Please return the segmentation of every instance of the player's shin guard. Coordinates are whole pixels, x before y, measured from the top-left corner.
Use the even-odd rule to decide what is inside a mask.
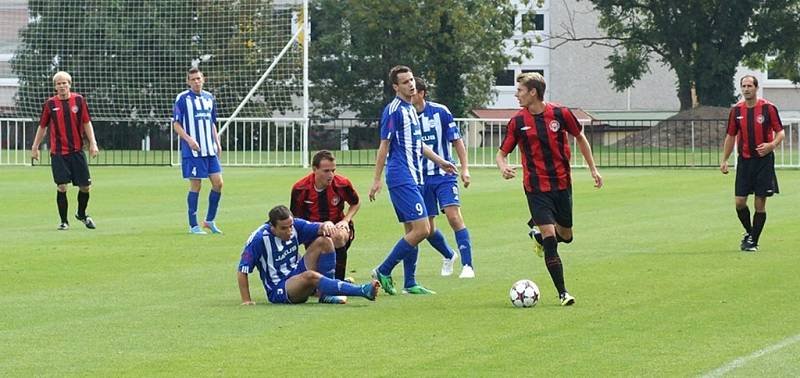
[[[746,206],[742,208],[736,208],[737,215],[744,229],[747,234],[753,234],[753,228],[751,224],[749,207]]]
[[[78,206],[78,210],[77,214],[79,218],[84,219],[86,216],[86,211],[90,195],[88,192],[79,191],[77,197]]]
[[[426,239],[444,258],[451,259],[455,253],[451,249],[446,240],[444,236],[439,229],[436,229],[434,233]]]
[[[461,255],[462,264],[468,266],[473,266],[471,252],[471,241],[469,233],[466,227],[463,229],[455,232],[455,237],[458,248]]]
[[[218,191],[210,190],[208,200],[209,200],[208,211],[206,221],[210,222],[214,221],[215,217],[216,217],[217,211],[221,196],[221,192],[216,192]]]
[[[56,199],[59,215],[61,219],[61,223],[68,223],[67,216],[68,206],[68,202],[66,192],[57,191],[57,195]]]
[[[339,280],[344,280],[346,272],[347,254],[347,247],[343,247],[336,249],[335,254],[336,261],[335,268],[335,278]]]
[[[545,259],[545,263],[554,284],[559,294],[566,291],[563,274],[563,266],[560,257],[557,252],[557,242],[555,237],[545,237],[542,242],[544,250]]]
[[[415,247],[413,251],[405,256],[403,260],[404,276],[404,287],[407,288],[412,287],[417,285],[415,278],[417,261],[418,259],[418,247]]]
[[[767,218],[766,212],[760,212],[756,211],[753,216],[753,223],[751,237],[752,235],[752,241],[754,245],[758,245],[760,236],[764,227],[766,220],[766,216]]]
[[[334,278],[335,267],[336,263],[336,255],[333,251],[326,253],[321,253],[318,261],[317,266],[318,272],[327,278]]]
[[[199,192],[195,192],[189,191],[187,196],[188,214],[189,226],[194,227],[198,225],[197,218],[197,212],[199,196]]]

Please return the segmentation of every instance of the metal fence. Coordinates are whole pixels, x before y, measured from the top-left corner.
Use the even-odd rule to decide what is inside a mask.
[[[377,119],[336,119],[314,118],[310,120],[307,138],[308,151],[303,151],[306,144],[303,119],[295,118],[275,119],[237,118],[220,138],[223,146],[222,164],[226,166],[303,166],[303,153],[307,156],[320,149],[330,149],[337,155],[337,163],[344,165],[373,165],[379,141],[379,123]],[[593,156],[599,167],[715,167],[719,165],[727,120],[604,120],[584,124],[584,132],[593,148]],[[89,163],[93,165],[179,165],[181,160],[178,139],[168,121],[146,124],[133,121],[108,120],[95,120],[93,123],[101,154]],[[457,119],[469,153],[470,165],[475,166],[495,166],[495,154],[504,137],[508,119]],[[31,119],[0,119],[0,165],[31,165],[30,149],[37,125]],[[787,139],[776,152],[776,166],[800,168],[800,134],[798,130],[800,119],[783,120]],[[579,167],[585,164],[574,141],[571,137],[573,166]],[[42,164],[50,165],[46,138],[42,145]],[[519,151],[508,157],[512,164],[519,164]]]

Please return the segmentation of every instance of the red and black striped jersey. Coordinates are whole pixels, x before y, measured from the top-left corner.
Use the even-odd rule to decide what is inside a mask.
[[[576,136],[581,134],[582,127],[572,112],[567,107],[547,102],[543,112],[534,115],[526,108],[521,109],[508,123],[507,131],[500,149],[508,155],[512,152],[515,146],[519,146],[521,154],[521,163],[523,170],[523,184],[526,192],[547,192],[568,189],[571,185],[570,162],[571,155],[567,133]]]
[[[774,133],[780,132],[783,128],[778,111],[774,104],[764,99],[759,98],[754,107],[748,107],[744,100],[741,101],[731,108],[727,128],[727,134],[733,136],[737,136],[738,145],[737,149],[738,153],[741,157],[746,159],[759,157],[756,149],[759,144],[772,142],[774,139]]]
[[[65,155],[82,150],[83,144],[84,124],[91,122],[91,119],[85,99],[82,95],[75,93],[71,93],[69,99],[63,100],[55,96],[48,99],[44,104],[39,126],[42,128],[50,127],[50,151],[51,155]]]
[[[296,182],[292,189],[290,208],[293,216],[315,222],[331,221],[335,223],[341,221],[344,217],[344,203],[346,202],[352,206],[359,202],[359,197],[352,184],[346,177],[338,175],[334,176],[331,185],[320,191],[315,188],[315,179],[313,172]]]

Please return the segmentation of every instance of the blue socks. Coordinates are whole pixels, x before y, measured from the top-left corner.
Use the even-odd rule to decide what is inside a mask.
[[[197,220],[197,215],[196,217],[198,205],[199,192],[195,192],[189,191],[187,197],[188,211],[188,215],[189,223],[190,227],[194,227],[198,225]]]
[[[338,280],[325,277],[321,277],[319,282],[318,289],[322,295],[336,295],[359,296],[364,296],[364,294],[361,290],[361,286]]]
[[[453,257],[453,252],[449,246],[444,236],[439,229],[435,229],[437,230],[429,237],[427,239],[432,246],[445,258],[449,259]]]
[[[403,260],[404,274],[404,288],[412,287],[418,285],[415,279],[416,267],[418,258],[418,254],[419,250],[416,246],[413,251],[407,255]]]
[[[317,265],[317,271],[327,278],[334,278],[336,259],[336,254],[332,251],[329,253],[321,253]]]
[[[416,248],[412,246],[402,237],[396,244],[391,251],[384,261],[378,268],[378,272],[384,275],[390,275],[395,266],[402,260],[410,253],[413,253]]]
[[[467,265],[472,267],[471,244],[470,236],[468,231],[466,227],[465,228],[455,232],[455,237],[458,248],[461,255],[462,265]]]
[[[216,192],[218,191],[211,190],[208,197],[209,203],[208,211],[206,221],[212,222],[215,219],[219,203],[221,196],[221,192]],[[196,211],[196,205],[195,208]]]

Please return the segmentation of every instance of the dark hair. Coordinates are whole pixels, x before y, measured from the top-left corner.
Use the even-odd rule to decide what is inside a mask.
[[[523,84],[528,90],[536,89],[537,93],[538,100],[544,100],[544,96],[546,88],[546,84],[543,76],[536,72],[525,72],[527,73],[522,73],[517,76],[516,82]]]
[[[291,211],[287,207],[283,205],[278,205],[269,211],[269,222],[272,226],[276,226],[279,221],[285,220],[291,217],[292,215]]]
[[[193,74],[199,73],[202,75],[203,75],[202,71],[197,67],[191,67],[187,72],[187,77]]]
[[[423,91],[427,92],[428,90],[428,85],[424,78],[414,76],[415,82],[415,86],[417,91]]]
[[[404,73],[411,72],[411,70],[409,67],[402,65],[397,65],[391,69],[389,73],[389,77],[393,85],[394,84],[398,84],[397,78],[400,73]]]
[[[312,161],[312,166],[318,169],[320,165],[322,160],[326,160],[335,161],[335,158],[331,152],[327,150],[320,150],[313,156]]]
[[[749,75],[745,75],[740,78],[740,88],[742,84],[744,78],[751,78],[755,87],[759,87],[758,79],[755,76],[751,75],[747,74]]]

